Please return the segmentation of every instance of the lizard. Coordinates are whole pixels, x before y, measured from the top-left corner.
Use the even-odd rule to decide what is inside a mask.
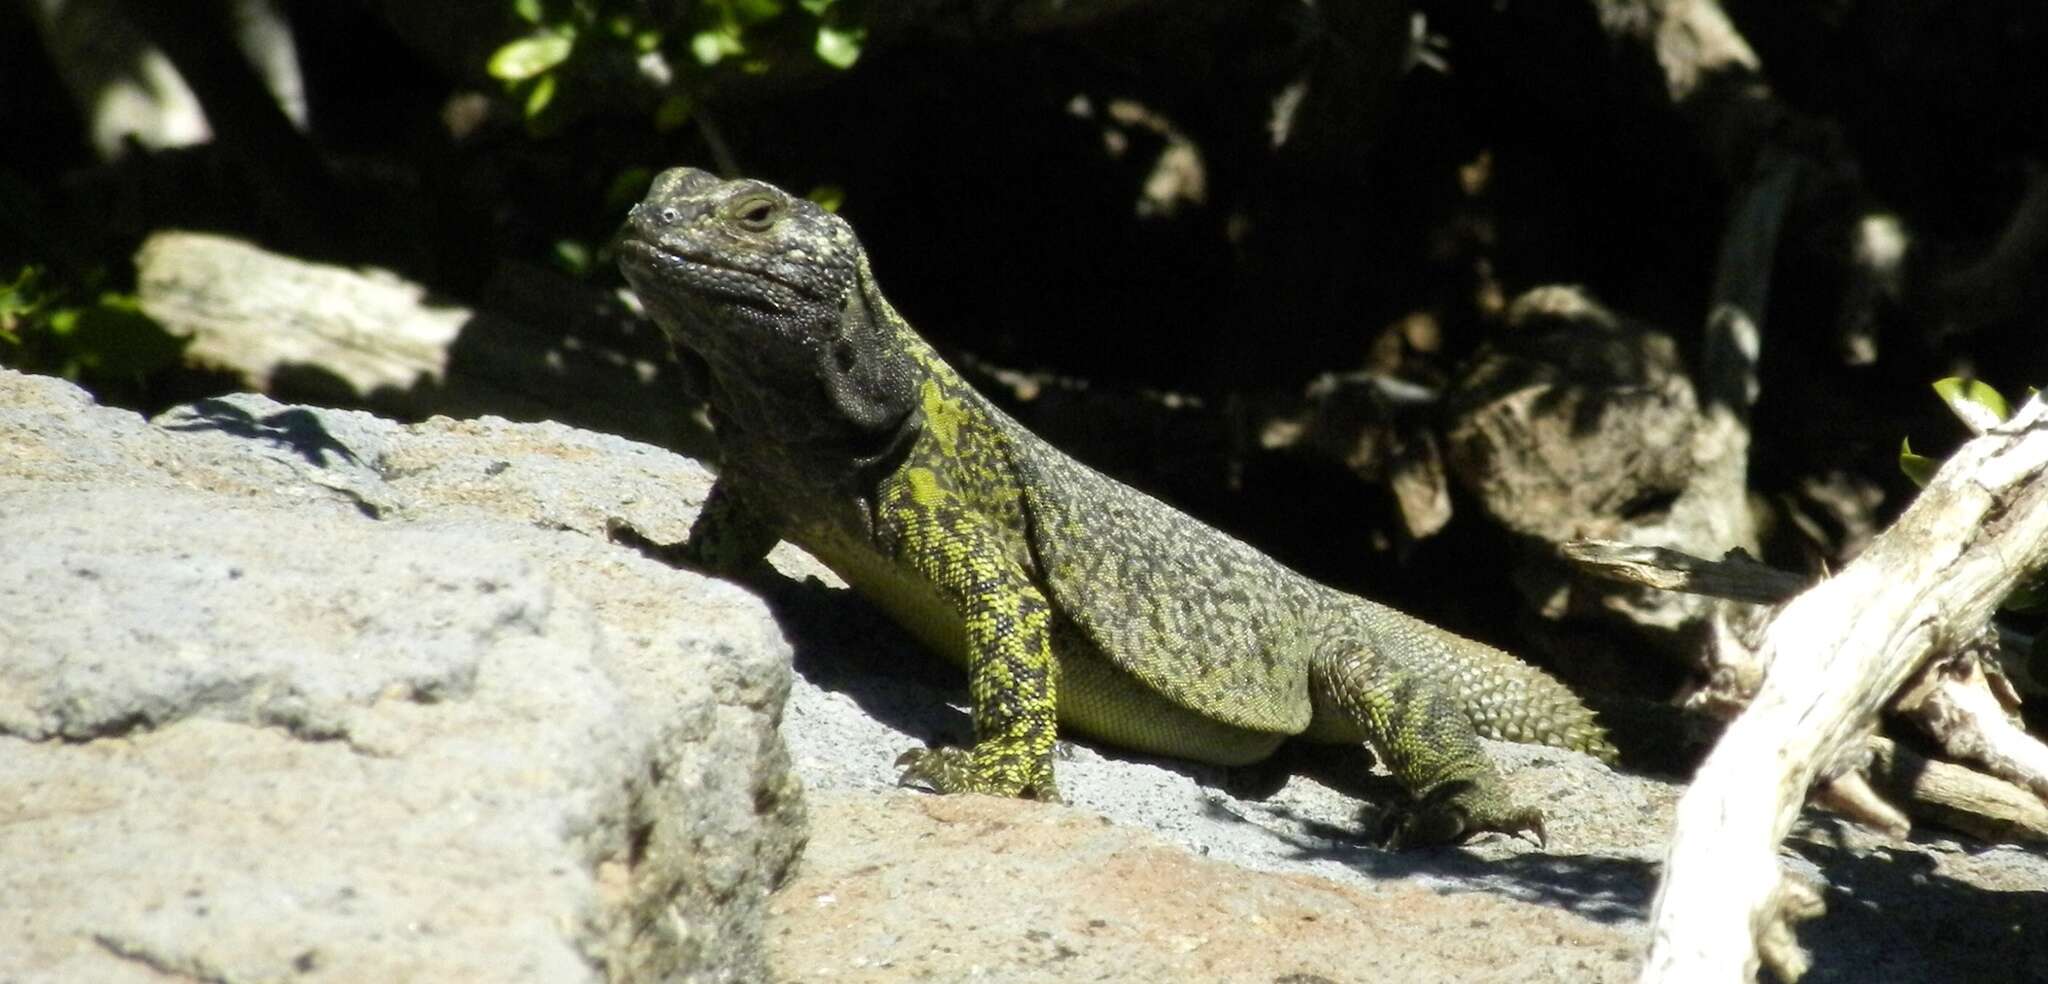
[[[1615,751],[1591,712],[1558,680],[1502,651],[1298,574],[1250,546],[1058,451],[977,392],[888,303],[852,226],[834,213],[764,182],[680,167],[659,173],[615,239],[619,268],[647,314],[669,338],[711,417],[721,468],[679,552],[684,563],[719,574],[742,575],[783,539],[805,549],[968,676],[973,745],[912,749],[899,760],[901,783],[940,793],[970,792],[1055,800],[1054,747],[1062,730],[1143,753],[1223,766],[1245,766],[1268,757],[1286,738],[1369,744],[1410,797],[1383,813],[1377,835],[1388,846],[1455,843],[1489,831],[1544,839],[1542,812],[1514,800],[1480,736],[1581,750],[1611,762]]]

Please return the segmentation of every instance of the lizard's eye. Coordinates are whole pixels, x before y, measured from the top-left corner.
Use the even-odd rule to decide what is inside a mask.
[[[764,194],[741,199],[732,206],[730,214],[742,227],[755,232],[766,232],[779,216],[780,209],[775,199]]]

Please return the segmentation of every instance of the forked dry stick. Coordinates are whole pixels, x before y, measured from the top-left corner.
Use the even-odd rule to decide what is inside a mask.
[[[1969,442],[1947,461],[1913,505],[1850,566],[1795,598],[1765,629],[1763,652],[1769,671],[1750,706],[1731,723],[1678,806],[1676,827],[1652,921],[1652,944],[1642,977],[1645,982],[1747,981],[1766,962],[1784,980],[1799,977],[1808,959],[1789,933],[1790,921],[1814,914],[1818,897],[1782,872],[1775,855],[1815,780],[1866,736],[1884,705],[1951,641],[1978,638],[1993,610],[2026,571],[2048,564],[2048,406],[2036,398],[2005,424]]]

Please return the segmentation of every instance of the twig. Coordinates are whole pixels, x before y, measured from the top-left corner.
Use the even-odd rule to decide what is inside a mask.
[[[1600,540],[1575,540],[1560,546],[1562,556],[1587,572],[1614,581],[1663,590],[1697,594],[1756,604],[1777,604],[1805,589],[1811,582],[1805,577],[1765,565],[1736,550],[1719,561],[1707,560],[1674,549]]]

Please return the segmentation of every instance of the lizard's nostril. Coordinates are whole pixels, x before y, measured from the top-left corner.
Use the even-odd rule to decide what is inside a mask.
[[[678,210],[673,207],[664,207],[659,211],[658,216],[659,220],[665,224],[673,224],[680,220],[680,214]]]

